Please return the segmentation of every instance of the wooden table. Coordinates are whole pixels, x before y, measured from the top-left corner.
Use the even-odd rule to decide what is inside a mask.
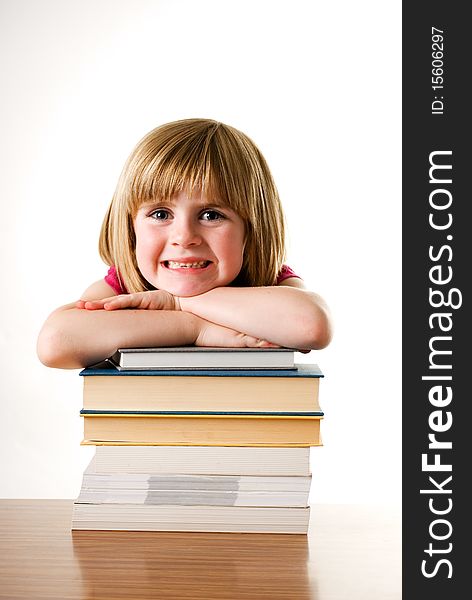
[[[104,600],[133,599],[264,600],[399,600],[401,596],[400,516],[397,511],[386,508],[345,505],[313,505],[309,535],[168,533],[154,532],[116,532],[70,531],[72,500],[0,500],[0,599],[87,599]]]

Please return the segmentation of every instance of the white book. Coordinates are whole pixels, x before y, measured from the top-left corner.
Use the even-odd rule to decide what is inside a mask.
[[[118,446],[108,445],[95,447],[95,459],[89,468],[94,472],[107,474],[120,473],[163,474],[242,475],[287,476],[310,476],[310,447],[289,448],[285,447],[233,447],[211,446],[137,446],[129,445]]]
[[[80,530],[165,531],[196,532],[227,532],[307,534],[310,511],[310,507],[300,508],[285,507],[280,508],[225,506],[185,506],[114,504],[83,504],[73,503],[72,530]]]
[[[227,348],[185,346],[181,347],[131,348],[120,348],[109,360],[120,370],[147,369],[151,370],[194,369],[200,370],[225,369],[296,369],[295,360],[295,350],[288,348]]]
[[[311,476],[254,476],[232,475],[132,474],[125,473],[99,474],[94,472],[94,458],[84,473],[81,490],[76,503],[91,503],[181,505],[251,506],[282,507],[292,506],[307,507],[311,481]]]

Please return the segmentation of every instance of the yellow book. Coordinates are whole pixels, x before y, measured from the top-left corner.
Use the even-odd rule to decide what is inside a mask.
[[[184,445],[207,446],[316,446],[321,445],[320,428],[321,414],[308,416],[266,415],[249,415],[185,414],[173,415],[158,413],[88,413],[82,409],[81,414],[84,418],[84,444],[101,444],[106,443],[121,444]]]

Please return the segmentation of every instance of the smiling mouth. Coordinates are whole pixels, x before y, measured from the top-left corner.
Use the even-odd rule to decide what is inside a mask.
[[[162,263],[166,268],[171,269],[203,269],[207,267],[211,264],[211,261],[205,260],[200,261],[190,262],[165,261]]]

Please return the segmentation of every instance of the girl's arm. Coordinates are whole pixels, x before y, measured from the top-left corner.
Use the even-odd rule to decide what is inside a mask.
[[[226,287],[216,288],[198,296],[178,298],[182,310],[227,327],[242,331],[252,336],[268,340],[277,345],[301,349],[320,349],[328,345],[332,336],[332,326],[330,321],[329,310],[323,299],[318,295],[305,289],[302,280],[290,277],[277,286],[240,288],[236,287]]]
[[[263,341],[231,329],[214,324],[187,312],[165,310],[157,311],[135,310],[97,310],[91,311],[77,308],[78,302],[59,307],[48,317],[39,334],[37,348],[39,359],[47,366],[57,368],[81,368],[101,361],[110,356],[120,347],[180,346],[194,344],[204,346],[252,347],[269,345]],[[85,302],[110,295],[111,289],[102,279],[88,288],[82,297]]]
[[[106,298],[84,305],[89,310],[105,309],[112,312],[117,309],[132,308],[155,310],[181,310],[222,326],[243,332],[256,338],[267,340],[276,345],[301,349],[321,349],[331,341],[332,332],[329,311],[325,302],[320,296],[304,289],[304,284],[300,279],[291,277],[287,279],[277,286],[267,287],[220,287],[194,297],[175,298],[165,290],[159,290]]]

